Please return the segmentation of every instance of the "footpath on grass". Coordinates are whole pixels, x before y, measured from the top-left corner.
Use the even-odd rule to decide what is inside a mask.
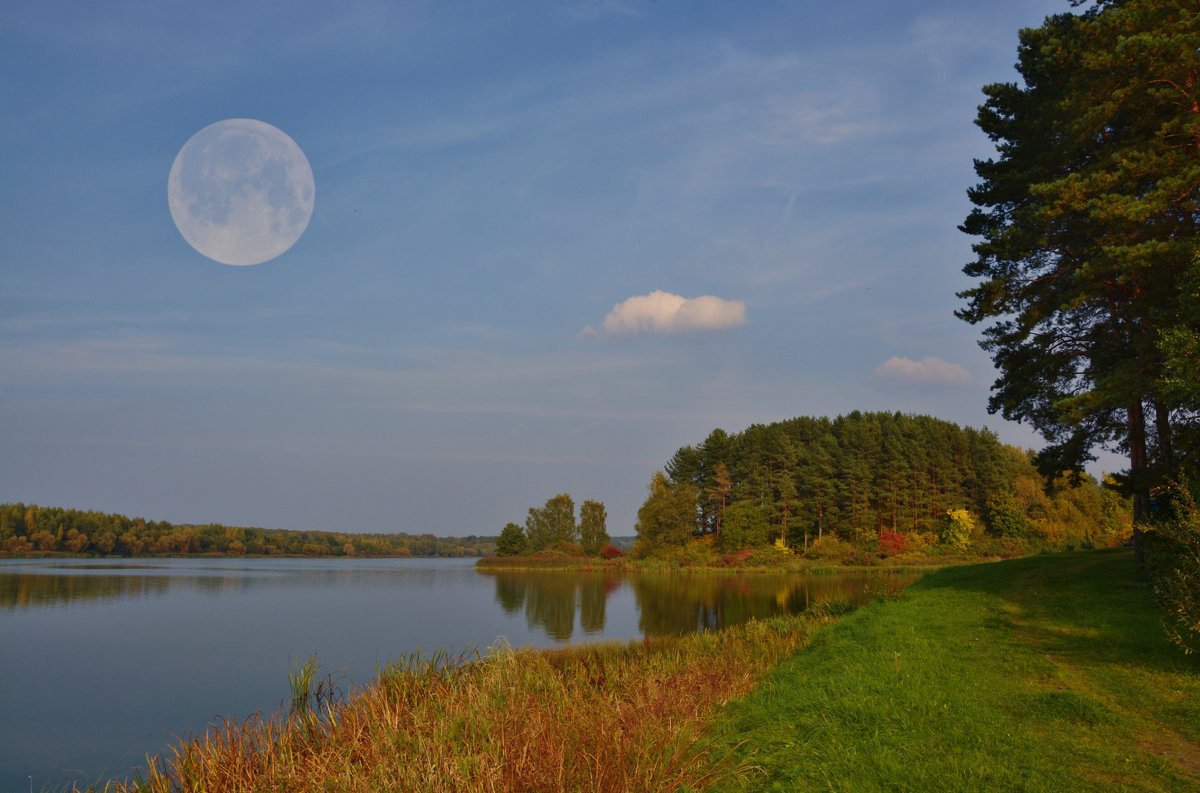
[[[893,602],[877,602],[818,632],[810,646],[774,669],[748,697],[729,706],[711,733],[714,753],[739,771],[717,790],[956,791],[1071,791],[1075,790],[1200,791],[1200,653],[1188,656],[1166,640],[1150,585],[1126,549],[1047,555],[932,572]]]

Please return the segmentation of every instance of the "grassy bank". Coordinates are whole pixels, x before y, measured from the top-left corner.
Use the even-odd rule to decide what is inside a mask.
[[[484,572],[501,571],[603,572],[617,574],[684,572],[693,573],[713,572],[718,573],[812,573],[817,574],[882,569],[927,571],[949,565],[983,561],[978,557],[944,556],[908,556],[900,558],[867,558],[867,563],[853,563],[835,559],[818,559],[789,555],[763,553],[731,564],[717,560],[691,560],[683,562],[658,558],[637,559],[628,557],[605,560],[589,557],[535,556],[485,557],[476,562],[476,568]]]
[[[1149,585],[1136,569],[1131,552],[1118,550],[1043,556],[944,570],[929,575],[895,602],[874,603],[819,633],[809,648],[784,662],[748,697],[725,710],[713,734],[715,751],[731,751],[737,778],[723,780],[718,790],[1025,790],[1036,791],[1107,790],[1200,791],[1200,655],[1186,656],[1167,642]]]
[[[830,619],[820,613],[754,622],[725,631],[625,644],[596,645],[542,652],[501,649],[482,659],[411,659],[383,671],[378,681],[339,704],[326,704],[287,718],[233,724],[178,746],[172,756],[158,760],[145,780],[118,787],[121,791],[495,791],[539,790],[662,791],[699,789],[718,776],[736,771],[724,757],[704,753],[700,738],[723,703],[745,694],[765,671],[806,644],[814,628]],[[830,613],[844,611],[845,604],[832,602],[823,607]]]

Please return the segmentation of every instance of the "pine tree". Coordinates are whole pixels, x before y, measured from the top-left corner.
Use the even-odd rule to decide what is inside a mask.
[[[502,530],[497,539],[496,546],[496,552],[498,556],[513,556],[522,554],[527,548],[527,538],[524,530],[519,524],[509,522]]]
[[[982,343],[999,370],[988,409],[1033,425],[1050,443],[1039,458],[1044,473],[1080,468],[1098,445],[1123,449],[1129,456],[1128,484],[1134,496],[1135,521],[1144,515],[1149,487],[1177,469],[1176,434],[1196,423],[1195,409],[1181,404],[1164,384],[1169,372],[1162,346],[1163,332],[1180,325],[1180,297],[1200,236],[1200,7],[1184,0],[1101,0],[1083,13],[1051,16],[1041,28],[1022,30],[1017,65],[1024,82],[986,85],[977,123],[997,145],[998,158],[975,162],[981,182],[968,193],[975,207],[961,229],[982,239],[973,246],[978,258],[963,270],[980,283],[960,294],[968,303],[958,316],[972,323],[990,321]]]

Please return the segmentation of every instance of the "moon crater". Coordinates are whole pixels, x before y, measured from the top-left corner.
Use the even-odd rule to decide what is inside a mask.
[[[186,241],[204,256],[227,265],[255,265],[272,259],[289,250],[306,230],[314,207],[315,185],[310,164],[301,149],[287,134],[267,123],[251,119],[227,119],[203,128],[188,140],[176,156],[168,177],[168,203],[173,221]]]

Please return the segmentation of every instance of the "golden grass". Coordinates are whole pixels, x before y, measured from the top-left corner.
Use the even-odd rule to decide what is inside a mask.
[[[225,793],[240,791],[677,791],[700,789],[724,774],[745,772],[726,758],[712,756],[700,740],[722,703],[746,693],[764,671],[805,644],[818,616],[758,620],[717,633],[542,651],[496,648],[485,658],[411,657],[384,670],[373,684],[355,691],[344,703],[321,702],[319,709],[225,725],[175,747],[171,756],[156,758],[145,777],[116,786],[118,791]]]

